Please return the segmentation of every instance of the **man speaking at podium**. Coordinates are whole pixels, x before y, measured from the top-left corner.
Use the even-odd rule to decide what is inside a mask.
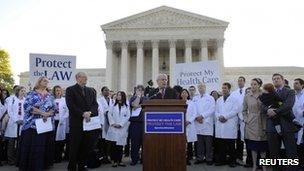
[[[168,81],[168,78],[166,74],[159,74],[156,81],[158,85],[158,87],[150,92],[148,97],[150,98],[148,99],[176,99],[180,97],[177,97],[175,90],[167,85]]]

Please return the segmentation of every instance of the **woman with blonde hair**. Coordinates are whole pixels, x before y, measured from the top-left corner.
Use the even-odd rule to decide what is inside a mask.
[[[48,168],[53,161],[45,161],[48,160],[53,160],[49,158],[50,152],[46,147],[48,144],[49,139],[48,132],[37,134],[36,120],[41,119],[45,122],[54,115],[54,99],[52,95],[47,91],[47,88],[49,81],[47,77],[40,77],[37,82],[35,86],[34,91],[29,92],[25,98],[24,107],[24,121],[21,134],[20,147],[20,154],[18,166],[20,171],[33,170],[42,170]]]

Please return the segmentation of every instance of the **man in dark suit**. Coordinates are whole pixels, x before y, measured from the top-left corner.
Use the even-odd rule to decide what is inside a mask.
[[[277,73],[273,75],[272,79],[277,93],[282,100],[282,105],[276,109],[266,107],[268,106],[263,106],[264,113],[266,113],[268,117],[266,125],[267,136],[269,145],[270,157],[273,158],[283,158],[280,154],[281,143],[283,140],[286,153],[286,157],[294,159],[297,158],[297,152],[295,138],[295,133],[294,135],[296,129],[293,120],[295,117],[292,111],[293,106],[295,101],[295,92],[289,89],[284,86],[284,77],[280,74]],[[272,118],[273,116],[279,116],[280,122],[282,132],[280,136],[276,131]],[[275,170],[280,170],[283,169],[277,166],[272,169]],[[296,168],[288,168],[288,170],[292,170]]]
[[[159,74],[156,81],[157,81],[158,86],[159,87],[155,89],[150,91],[149,95],[149,99],[176,99],[178,98],[175,90],[170,87],[167,85],[168,79],[167,75],[165,74]]]
[[[86,160],[91,147],[93,146],[93,135],[94,135],[93,131],[83,131],[83,120],[89,122],[91,116],[98,116],[98,104],[96,100],[96,92],[92,88],[86,87],[87,78],[86,73],[80,72],[76,74],[76,79],[77,83],[75,85],[71,86],[66,89],[66,101],[69,112],[70,139],[70,154],[69,159],[68,170],[75,171],[78,165],[78,171],[82,171],[85,170]]]

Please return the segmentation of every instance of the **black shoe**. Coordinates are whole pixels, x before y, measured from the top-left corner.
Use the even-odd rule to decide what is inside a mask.
[[[226,164],[223,162],[215,162],[214,165],[217,166],[222,166]]]
[[[230,167],[234,168],[235,167],[238,165],[235,163],[230,163],[229,166]]]
[[[252,168],[253,166],[253,164],[249,164],[247,163],[243,166],[246,168]]]
[[[196,160],[194,163],[196,165],[204,163],[202,162],[204,161]]]
[[[187,159],[186,164],[190,166],[191,164],[192,163],[188,160]]]
[[[105,158],[103,158],[102,161],[102,163],[106,164],[110,164],[111,162],[109,159]]]
[[[210,166],[213,165],[213,161],[206,161],[206,164]]]
[[[131,162],[130,165],[132,166],[134,166],[138,163],[136,162]]]
[[[113,167],[117,167],[119,165],[117,163],[113,163],[112,166]]]
[[[121,163],[118,164],[118,166],[122,167],[126,167],[126,164],[125,164],[121,162]]]

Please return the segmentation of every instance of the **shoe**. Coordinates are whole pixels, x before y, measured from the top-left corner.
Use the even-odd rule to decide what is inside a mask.
[[[121,162],[121,163],[118,164],[118,166],[122,167],[126,167],[126,164],[125,164]]]
[[[202,162],[204,161],[196,160],[194,163],[196,165],[204,163]]]
[[[237,159],[236,162],[237,166],[238,165],[244,166],[245,164],[241,159]]]
[[[249,164],[247,163],[243,166],[246,168],[252,168],[253,166],[253,164]]]
[[[213,164],[216,166],[222,166],[226,164],[223,162],[217,162]]]
[[[213,161],[206,161],[206,164],[210,166],[213,165]]]
[[[131,166],[135,166],[137,163],[138,162],[133,162],[133,160],[130,164]]]
[[[192,163],[188,160],[187,159],[186,164],[190,166],[191,164]]]
[[[107,158],[103,158],[102,161],[102,163],[106,164],[110,164],[112,162]]]
[[[113,167],[117,167],[119,165],[117,163],[113,163],[112,166]]]
[[[235,163],[230,163],[229,166],[230,167],[234,168],[235,167],[238,165]]]

